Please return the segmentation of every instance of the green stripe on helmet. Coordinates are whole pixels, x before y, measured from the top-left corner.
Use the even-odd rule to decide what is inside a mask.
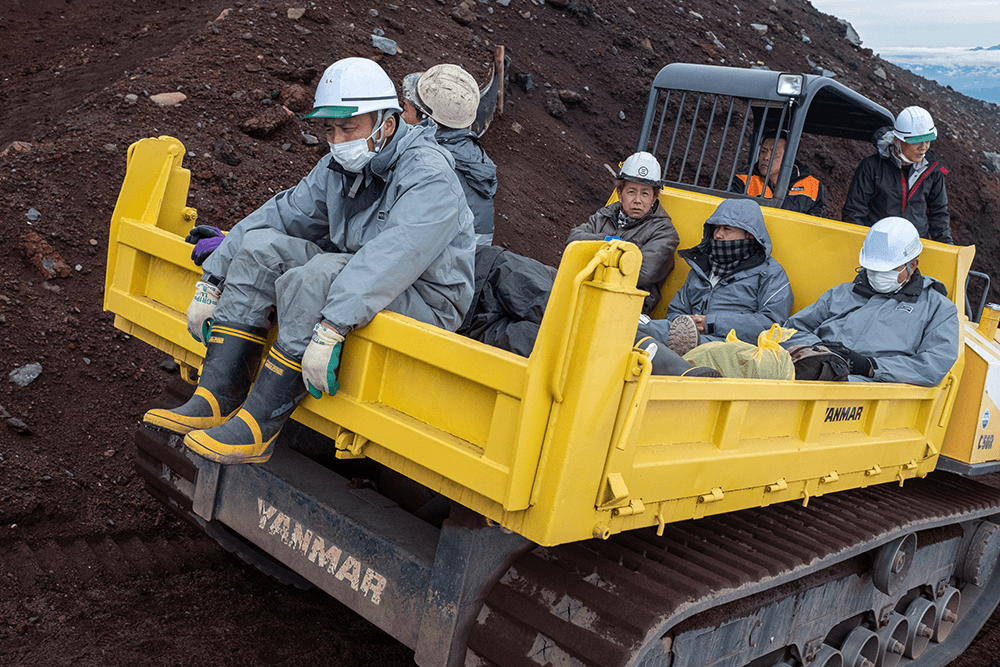
[[[931,132],[923,134],[909,137],[905,137],[905,142],[909,144],[915,144],[925,142],[934,141],[936,138],[936,132]]]
[[[303,119],[316,118],[348,118],[354,116],[360,108],[356,106],[323,106],[315,108],[312,112],[302,117]]]

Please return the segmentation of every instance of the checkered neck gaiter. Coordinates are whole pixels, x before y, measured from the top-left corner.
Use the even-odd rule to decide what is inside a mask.
[[[713,274],[720,278],[724,278],[734,273],[741,264],[759,251],[760,245],[753,237],[748,239],[730,240],[726,241],[722,240],[711,239],[709,259]]]

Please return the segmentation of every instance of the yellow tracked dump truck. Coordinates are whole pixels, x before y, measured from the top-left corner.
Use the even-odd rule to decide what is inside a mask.
[[[220,466],[186,451],[179,437],[140,427],[136,464],[151,494],[243,558],[291,584],[319,587],[411,648],[420,666],[863,667],[943,667],[967,646],[1000,598],[1000,492],[972,478],[1000,468],[994,442],[1000,421],[994,401],[1000,388],[1000,349],[988,324],[977,328],[978,308],[966,308],[966,286],[975,249],[925,242],[920,269],[943,282],[963,316],[958,361],[938,386],[724,379],[653,376],[647,353],[632,347],[644,294],[635,288],[641,257],[635,245],[615,240],[572,244],[563,256],[536,344],[528,359],[388,312],[347,337],[338,394],[303,401],[265,464]],[[654,80],[638,146],[661,159],[668,184],[658,195],[687,248],[700,241],[705,219],[727,192],[738,166],[753,162],[768,128],[788,128],[788,144],[777,193],[785,191],[801,140],[863,141],[892,118],[886,110],[830,79],[762,71],[670,64]],[[205,349],[186,332],[185,311],[199,275],[184,239],[197,215],[186,203],[189,178],[181,142],[162,136],[139,141],[128,150],[127,172],[111,225],[105,307],[116,314],[116,326],[177,359],[186,377],[200,366]],[[866,229],[783,210],[780,196],[761,201],[777,258],[790,276],[797,312],[834,284],[852,280]],[[680,265],[663,286],[664,305],[686,277]],[[184,401],[168,391],[163,403]]]

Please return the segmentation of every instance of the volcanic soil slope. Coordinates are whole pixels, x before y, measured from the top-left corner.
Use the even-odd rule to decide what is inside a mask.
[[[995,211],[1000,210],[1000,178],[984,167],[984,152],[999,152],[997,110],[903,71],[845,40],[843,27],[802,0],[720,1],[526,0],[436,0],[300,5],[263,0],[133,0],[9,0],[0,3],[0,76],[4,93],[0,122],[0,374],[41,369],[30,384],[0,384],[0,665],[409,665],[413,653],[320,592],[286,588],[245,566],[166,512],[146,493],[133,471],[134,437],[144,403],[157,397],[178,373],[170,360],[114,328],[112,316],[102,311],[108,229],[131,142],[164,134],[183,140],[193,177],[189,200],[202,222],[226,228],[306,173],[327,149],[316,127],[297,118],[310,104],[318,73],[333,60],[351,55],[376,58],[395,80],[441,62],[457,62],[485,83],[494,47],[503,44],[510,59],[503,106],[482,142],[499,169],[496,242],[550,264],[557,264],[565,235],[604,202],[612,186],[608,170],[634,150],[649,84],[660,67],[678,61],[809,72],[814,65],[835,72],[839,80],[894,111],[918,102],[933,112],[941,135],[934,147],[947,166],[955,240],[979,247],[976,268],[998,275]],[[827,182],[832,215],[838,214],[854,167],[871,149],[826,142],[811,147],[800,157]],[[955,665],[985,667],[999,651],[995,621]],[[395,41],[394,56],[373,47],[372,34]],[[160,106],[152,100],[164,92],[185,96],[177,106]]]

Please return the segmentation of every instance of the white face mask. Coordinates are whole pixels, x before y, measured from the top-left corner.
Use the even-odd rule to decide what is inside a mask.
[[[339,143],[329,143],[333,157],[347,172],[360,173],[366,164],[368,164],[375,155],[375,153],[368,150],[367,139],[360,139],[351,141]]]
[[[907,270],[906,265],[899,271],[894,270],[880,271],[867,270],[867,274],[868,280],[872,288],[877,292],[885,294],[895,293],[900,290],[904,285],[897,281],[901,273]]]
[[[381,132],[384,121],[378,123],[369,137],[340,143],[328,142],[334,159],[346,170],[353,173],[360,173],[364,167],[373,159],[377,152],[368,150],[368,139],[371,139]]]

